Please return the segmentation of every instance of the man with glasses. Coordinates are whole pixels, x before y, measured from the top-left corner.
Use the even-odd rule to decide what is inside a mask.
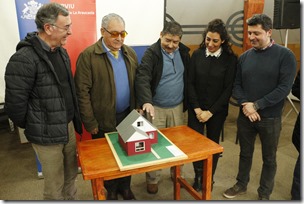
[[[182,29],[179,23],[175,22],[166,22],[160,34],[159,40],[149,47],[145,53],[137,70],[135,84],[137,103],[146,113],[147,118],[158,128],[165,128],[184,124],[184,117],[183,112],[187,110],[186,98],[186,75],[188,66],[190,61],[190,57],[189,53],[190,49],[180,42],[182,37]],[[161,170],[156,170],[158,171],[146,172],[147,192],[151,194],[156,194],[158,191],[158,183],[160,179],[160,174]],[[173,179],[173,168],[171,168],[171,176]]]
[[[67,25],[66,25],[63,27],[61,27],[55,24],[50,24],[53,26],[59,29],[65,30],[67,32],[71,32],[71,25],[73,24]]]
[[[76,142],[75,129],[80,135],[82,132],[82,126],[78,109],[78,103],[71,70],[70,60],[66,51],[63,47],[67,42],[67,37],[72,34],[70,27],[71,23],[69,12],[66,8],[56,3],[44,4],[38,11],[35,20],[38,32],[28,33],[25,39],[21,40],[17,46],[17,51],[10,59],[7,65],[5,75],[6,88],[5,97],[5,110],[9,117],[17,127],[25,128],[24,132],[27,139],[32,145],[42,166],[42,171],[44,179],[44,188],[43,199],[48,200],[76,200],[76,188],[75,181],[78,171],[78,165],[76,153]]]
[[[76,90],[79,102],[81,116],[85,129],[92,135],[92,139],[105,138],[104,133],[116,131],[116,126],[135,108],[134,81],[136,70],[138,63],[135,51],[130,47],[124,44],[124,40],[127,35],[125,28],[125,23],[122,17],[113,13],[111,13],[103,17],[102,21],[101,30],[102,37],[95,43],[84,50],[77,59],[75,76]],[[107,191],[107,200],[118,200],[118,193],[121,194],[124,200],[134,200],[135,198],[130,188],[131,176],[105,181],[105,187]]]

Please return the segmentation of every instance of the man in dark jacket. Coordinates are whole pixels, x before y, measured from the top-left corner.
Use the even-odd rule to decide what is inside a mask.
[[[181,125],[184,124],[184,117],[183,113],[186,109],[187,106],[186,101],[187,97],[186,92],[187,88],[186,87],[187,70],[190,60],[189,48],[180,42],[182,37],[182,27],[176,22],[166,22],[160,34],[160,39],[150,47],[146,51],[137,70],[135,82],[136,98],[139,106],[145,111],[147,116],[157,128],[163,128]],[[159,170],[146,173],[147,187],[148,193],[154,194],[158,192],[158,183],[160,179],[160,170]],[[171,167],[171,176],[174,170]]]
[[[76,197],[76,188],[75,181],[78,171],[78,165],[76,153],[76,142],[75,129],[80,135],[82,132],[81,123],[79,114],[75,88],[73,81],[69,57],[66,51],[62,46],[66,44],[67,38],[71,34],[71,19],[68,10],[59,4],[56,3],[44,4],[38,11],[35,20],[38,32],[28,33],[25,39],[21,40],[17,46],[17,51],[13,54],[8,63],[6,68],[5,77],[6,88],[5,93],[5,109],[9,117],[17,126],[25,129],[24,133],[28,141],[31,142],[34,149],[41,164],[44,178],[44,189],[43,198],[46,200],[74,200]]]
[[[238,173],[236,178],[237,182],[223,193],[224,197],[231,199],[239,195],[246,193],[250,178],[250,174],[253,158],[256,136],[259,135],[261,144],[263,164],[261,171],[259,186],[257,190],[259,200],[269,200],[274,188],[277,166],[276,157],[278,144],[282,125],[281,120],[284,103],[286,98],[290,92],[296,72],[296,58],[290,49],[274,43],[274,41],[271,37],[272,33],[272,21],[270,17],[264,14],[254,14],[251,18],[247,19],[248,31],[248,38],[252,46],[252,48],[243,53],[239,58],[237,68],[236,78],[234,83],[233,96],[237,100],[240,107],[237,122],[237,137],[239,138],[240,148],[239,164]]]
[[[299,113],[296,120],[292,136],[292,142],[297,150],[299,154],[295,165],[293,177],[293,181],[291,190],[292,200],[301,200],[301,151],[301,137],[300,124],[301,113]],[[292,90],[292,94],[298,98],[299,99],[301,99],[301,93],[300,88],[301,90],[300,81],[300,71],[298,71],[298,73],[293,85]]]

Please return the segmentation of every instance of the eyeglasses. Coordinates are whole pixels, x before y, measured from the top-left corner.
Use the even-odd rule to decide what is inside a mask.
[[[111,32],[104,28],[103,29],[110,34],[112,38],[116,38],[120,36],[119,35],[123,38],[124,38],[129,34],[125,31],[120,32],[116,31],[113,31]]]
[[[72,27],[71,23],[70,25],[63,26],[65,27],[60,27],[54,24],[50,24],[53,26],[66,31],[70,31],[71,29],[71,25]]]

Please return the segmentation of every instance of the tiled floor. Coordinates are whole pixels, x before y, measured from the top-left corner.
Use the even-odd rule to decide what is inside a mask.
[[[9,128],[5,121],[1,123],[0,130],[0,200],[42,200],[43,179],[38,179],[34,152],[30,144],[21,144],[19,137],[16,132],[10,132]],[[220,143],[224,148],[223,156],[220,158],[215,176],[215,182],[212,194],[212,200],[222,201],[226,200],[222,195],[223,191],[235,184],[235,179],[238,169],[239,145],[235,144],[236,130],[236,120],[238,112],[238,108],[234,106],[230,105],[230,110],[225,124],[224,141]],[[291,141],[291,137],[296,117],[296,113],[292,110],[289,115],[284,119],[277,155],[277,162],[278,166],[277,171],[274,190],[271,196],[271,200],[281,200],[286,201],[290,200],[290,192],[294,167],[297,156],[297,152]],[[145,174],[141,174],[132,176],[132,188],[137,200],[153,201],[162,200],[173,200],[173,189],[172,182],[170,178],[169,169],[162,169],[162,179],[159,185],[159,192],[155,195],[148,194],[146,191]],[[244,200],[248,201],[257,199],[257,190],[259,183],[260,174],[262,162],[261,155],[261,148],[259,139],[257,138],[256,143],[255,154],[251,174],[251,180],[248,186],[247,193],[232,200]],[[93,200],[90,181],[84,181],[80,173],[77,178],[78,194],[78,200]],[[185,179],[192,183],[194,175],[192,165],[191,163],[184,165],[185,175]],[[194,200],[183,188],[181,191],[181,199],[189,201]],[[283,116],[285,116],[292,108],[287,100]],[[300,102],[294,101],[295,106],[300,110]]]

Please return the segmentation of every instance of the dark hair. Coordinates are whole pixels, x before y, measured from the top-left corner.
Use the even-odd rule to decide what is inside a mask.
[[[230,38],[224,23],[221,19],[214,19],[208,23],[207,27],[203,33],[203,40],[200,45],[200,48],[206,47],[205,42],[206,36],[208,32],[217,33],[219,33],[221,40],[224,41],[221,46],[222,46],[223,51],[228,53],[230,54],[234,54],[233,50],[231,49]]]
[[[63,6],[60,4],[54,2],[52,3],[44,4],[44,5],[40,7],[36,15],[35,20],[35,21],[38,31],[44,31],[44,26],[46,23],[53,24],[55,23],[59,15],[67,16],[69,15],[69,11]]]
[[[181,38],[183,33],[181,25],[175,21],[171,21],[169,22],[165,22],[164,25],[162,32],[162,35],[168,34],[175,35],[179,36]]]
[[[266,32],[270,30],[271,28],[272,30],[272,22],[271,18],[264,14],[254,14],[251,18],[247,19],[247,22],[246,20],[248,26],[250,26],[261,25],[263,30],[267,31]]]

